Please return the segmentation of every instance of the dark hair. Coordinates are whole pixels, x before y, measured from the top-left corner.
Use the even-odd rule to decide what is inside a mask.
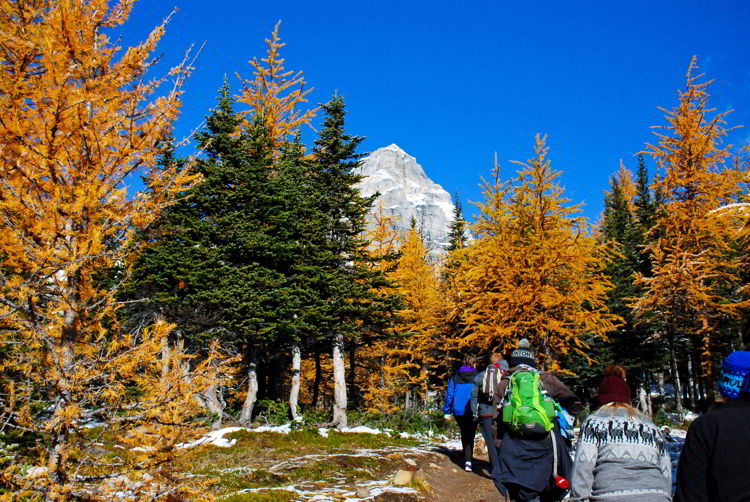
[[[615,364],[611,364],[605,369],[603,377],[613,376],[617,376],[626,381],[627,371],[623,366]]]
[[[475,367],[476,365],[476,356],[469,354],[464,357],[464,365],[466,366]]]

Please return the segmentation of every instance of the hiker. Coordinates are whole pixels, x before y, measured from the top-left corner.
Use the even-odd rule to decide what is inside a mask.
[[[445,419],[448,420],[454,417],[459,427],[464,456],[464,470],[472,471],[473,450],[477,424],[471,410],[471,400],[474,377],[478,374],[475,368],[476,362],[476,356],[469,355],[464,358],[464,362],[455,376],[451,378],[445,390],[444,409]]]
[[[472,413],[475,419],[479,421],[480,429],[484,438],[488,451],[492,472],[499,470],[498,450],[493,439],[493,400],[495,388],[504,375],[508,374],[509,366],[499,351],[491,353],[491,364],[474,378],[471,405]]]
[[[551,373],[537,370],[534,354],[527,339],[522,339],[509,358],[510,373],[500,381],[494,395],[493,407],[496,411],[502,402],[502,414],[496,418],[496,422],[502,422],[503,427],[498,427],[500,451],[498,471],[492,473],[493,482],[502,495],[512,502],[547,502],[559,500],[566,491],[572,463],[568,448],[561,439],[557,425],[554,399],[574,415],[584,408],[577,396]]]
[[[631,405],[631,392],[626,380],[626,370],[620,365],[612,365],[607,368],[601,381],[597,398],[598,410],[587,417],[581,427],[571,481],[571,500],[587,502],[601,501],[614,502],[670,502],[672,491],[671,460],[665,445],[665,441],[658,427],[645,415]]]
[[[750,351],[735,351],[725,358],[719,388],[724,404],[696,419],[689,428],[677,471],[675,502],[745,502],[750,500],[750,477],[747,472],[750,460]]]

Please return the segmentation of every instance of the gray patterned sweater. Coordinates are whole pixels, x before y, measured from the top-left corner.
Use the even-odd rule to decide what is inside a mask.
[[[571,500],[591,502],[601,501],[614,502],[667,502],[671,500],[671,462],[661,432],[647,417],[639,412],[633,417],[629,417],[626,409],[604,406],[587,418],[581,427],[571,482]]]

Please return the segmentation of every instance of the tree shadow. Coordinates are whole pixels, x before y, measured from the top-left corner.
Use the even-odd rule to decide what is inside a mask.
[[[455,466],[461,470],[464,470],[464,464],[463,451],[461,450],[451,449],[444,446],[440,446],[433,449],[437,453],[446,456]],[[491,475],[492,471],[490,462],[482,459],[475,456],[472,461],[472,469],[473,473],[483,478],[491,480]]]

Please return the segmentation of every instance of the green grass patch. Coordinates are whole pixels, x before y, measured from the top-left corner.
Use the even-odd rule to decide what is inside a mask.
[[[262,491],[246,493],[240,493],[228,496],[221,499],[222,502],[289,502],[293,500],[294,494],[293,492],[285,490],[270,490],[266,491]]]

